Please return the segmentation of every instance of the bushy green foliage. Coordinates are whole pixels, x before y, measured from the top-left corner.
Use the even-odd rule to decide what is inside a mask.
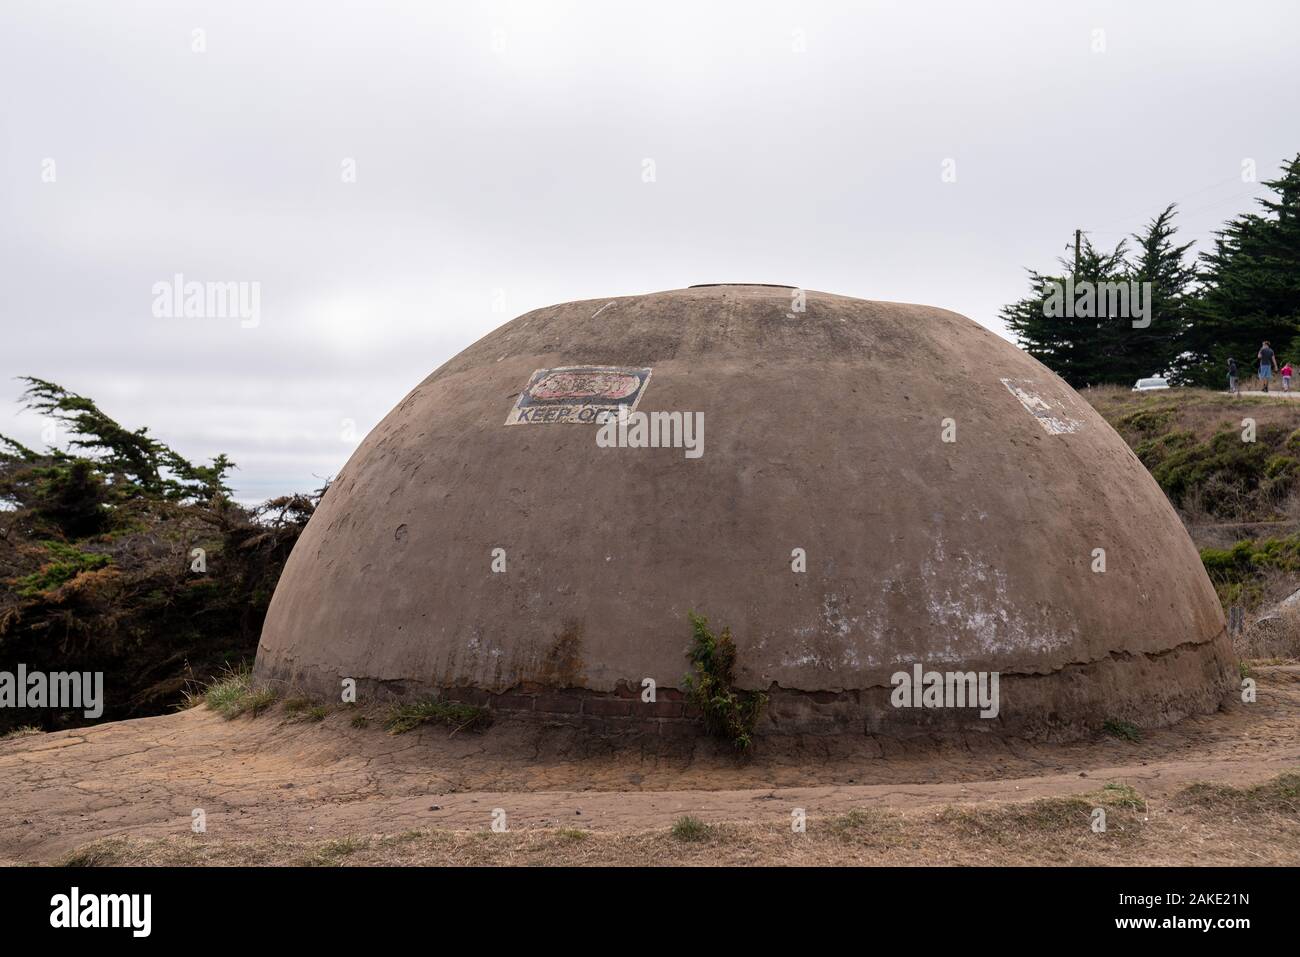
[[[1270,567],[1288,571],[1300,571],[1300,534],[1285,538],[1277,538],[1255,541],[1239,541],[1229,549],[1201,549],[1202,562],[1210,574],[1224,577],[1239,578],[1247,577],[1263,567]]]
[[[1200,552],[1202,562],[1225,608],[1237,605],[1247,608],[1255,607],[1264,597],[1266,576],[1271,572],[1300,574],[1300,534],[1289,537],[1239,541],[1228,549],[1204,548]]]
[[[1135,435],[1144,438],[1153,438],[1166,433],[1176,414],[1176,410],[1171,407],[1140,409],[1122,416],[1113,424],[1124,435]]]
[[[1176,506],[1185,507],[1194,492],[1200,505],[1211,515],[1237,519],[1266,518],[1295,487],[1300,461],[1288,445],[1293,430],[1279,425],[1259,426],[1254,442],[1243,441],[1240,430],[1233,428],[1218,431],[1207,441],[1201,441],[1191,431],[1177,430],[1158,435],[1134,445],[1135,453]]]
[[[77,459],[68,462],[60,461],[42,465],[32,465],[27,471],[27,478],[31,483],[31,503],[37,515],[69,537],[89,536],[111,528],[111,515],[106,507],[109,497],[108,487],[101,472],[89,461]],[[12,487],[22,483],[22,469],[11,475]]]
[[[20,661],[33,670],[79,669],[105,672],[105,686],[113,688],[100,721],[164,714],[178,706],[192,687],[203,686],[255,652],[263,618],[285,560],[315,507],[318,496],[286,496],[249,509],[227,499],[222,477],[231,464],[221,455],[208,466],[194,466],[143,430],[129,431],[99,410],[95,403],[44,380],[28,378],[27,405],[63,424],[67,448],[37,452],[0,435],[0,670],[13,670]],[[0,729],[38,722],[46,730],[83,725],[88,720],[77,710],[0,709]],[[242,694],[226,674],[212,699]],[[194,568],[193,549],[202,548],[206,563]],[[244,703],[253,711],[265,704],[255,694]],[[112,574],[85,574],[112,566]]]
[[[737,651],[728,626],[717,637],[709,630],[708,619],[691,611],[688,615],[693,631],[693,640],[689,655],[693,671],[683,679],[688,701],[700,710],[706,728],[711,734],[728,739],[742,752],[751,748],[754,729],[766,701],[766,695],[760,692],[745,692],[734,688],[734,673]]]
[[[51,541],[42,544],[53,560],[43,565],[37,572],[18,578],[16,584],[19,596],[31,597],[58,587],[73,579],[80,573],[105,567],[111,563],[110,557],[106,555],[81,551],[73,546],[60,542]]]

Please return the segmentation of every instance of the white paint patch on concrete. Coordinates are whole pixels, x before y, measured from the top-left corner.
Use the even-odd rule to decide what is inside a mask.
[[[780,664],[784,667],[813,668],[829,670],[848,669],[852,672],[860,671],[862,663],[854,638],[855,633],[863,633],[865,621],[861,616],[848,616],[840,609],[845,600],[838,594],[832,593],[823,596],[821,614],[817,623],[799,629],[796,633],[799,641],[795,647],[783,653]]]
[[[890,577],[880,581],[879,599],[855,614],[847,613],[848,601],[836,591],[824,594],[819,612],[808,624],[797,629],[780,658],[781,667],[839,674],[846,681],[862,671],[913,664],[917,660],[938,665],[965,665],[973,659],[1031,661],[1078,642],[1078,628],[1054,614],[1049,607],[1025,607],[1013,597],[1017,590],[1004,569],[946,536],[938,522],[930,534],[929,553],[918,565],[895,565]],[[889,619],[887,598],[896,586],[911,592],[918,590],[926,611],[923,619],[902,622]],[[915,652],[883,654],[890,632],[912,632]],[[963,519],[981,523],[988,515],[972,509]]]
[[[939,662],[959,662],[971,656],[972,643],[977,654],[995,658],[1045,653],[1068,644],[1076,638],[1072,631],[1063,632],[1057,629],[1048,611],[1041,609],[1027,618],[1011,595],[1012,591],[1006,572],[962,548],[953,554],[945,548],[942,533],[935,533],[929,558],[921,564],[921,575],[932,632],[938,644],[927,651],[927,659]]]
[[[1000,380],[1012,395],[1029,411],[1048,434],[1056,435],[1078,432],[1081,428],[1081,423],[1065,414],[1059,407],[1055,408],[1036,391],[1037,386],[1033,380],[1002,378]]]

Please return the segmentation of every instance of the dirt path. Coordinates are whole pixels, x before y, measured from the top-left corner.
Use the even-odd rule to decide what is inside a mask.
[[[228,721],[202,708],[175,715],[0,741],[0,861],[49,862],[102,838],[200,840],[207,848],[259,841],[317,842],[418,831],[443,833],[488,832],[494,809],[504,809],[513,835],[548,829],[578,829],[615,843],[666,830],[681,816],[787,834],[792,808],[805,808],[810,818],[825,820],[853,811],[893,810],[905,820],[953,806],[975,810],[1096,792],[1107,784],[1129,785],[1154,806],[1200,781],[1246,788],[1300,769],[1300,666],[1258,668],[1259,700],[1145,735],[1140,743],[1112,739],[1058,747],[972,739],[953,743],[909,746],[863,738],[848,752],[830,754],[816,738],[794,743],[742,763],[705,742],[686,753],[584,753],[588,745],[569,731],[502,724],[476,735],[429,728],[394,737],[374,728],[353,728],[347,714],[335,713],[316,723],[291,720],[280,712]],[[928,846],[923,828],[911,842],[915,862],[925,862]],[[199,839],[190,833],[193,810],[203,809],[208,831]],[[1300,846],[1272,848],[1269,859],[1300,860]]]

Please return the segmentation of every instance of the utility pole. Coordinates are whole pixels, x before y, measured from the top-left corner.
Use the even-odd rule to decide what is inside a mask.
[[[1074,252],[1074,273],[1077,277],[1080,263],[1081,229],[1077,227],[1075,231]]]

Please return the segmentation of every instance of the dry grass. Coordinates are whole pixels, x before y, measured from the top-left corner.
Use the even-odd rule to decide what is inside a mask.
[[[315,699],[309,697],[295,696],[285,700],[283,706],[286,713],[291,719],[312,722],[322,721],[330,712],[329,707]]]
[[[24,725],[0,734],[0,740],[7,740],[43,734],[44,732],[42,728],[32,725]]]
[[[1269,619],[1249,621],[1241,634],[1234,637],[1234,649],[1241,658],[1250,661],[1279,661],[1300,659],[1300,603],[1278,609]]]
[[[911,811],[860,808],[838,816],[808,815],[806,833],[793,833],[786,808],[766,822],[704,822],[693,817],[653,831],[617,832],[563,828],[532,828],[507,832],[422,830],[306,841],[283,838],[243,841],[191,835],[159,840],[105,839],[83,847],[62,861],[82,866],[125,865],[494,866],[923,865],[1299,864],[1300,852],[1300,774],[1288,773],[1262,785],[1240,790],[1219,785],[1193,785],[1159,808],[1126,784],[1113,783],[1091,794],[1006,804],[980,804]],[[1091,825],[1098,807],[1106,812],[1106,830],[1096,833]]]
[[[417,701],[401,703],[392,706],[385,719],[385,728],[391,735],[401,734],[425,724],[440,724],[453,728],[452,733],[462,730],[482,730],[492,723],[492,715],[486,708],[432,698]]]
[[[1262,427],[1269,425],[1284,425],[1292,429],[1296,427],[1297,407],[1288,401],[1256,396],[1230,396],[1226,392],[1199,388],[1177,388],[1164,392],[1135,393],[1122,386],[1103,386],[1080,390],[1080,395],[1109,421],[1137,412],[1169,413],[1169,427],[1191,431],[1199,438],[1205,441],[1221,428],[1239,428],[1242,417],[1250,416]]]
[[[1300,773],[1288,773],[1257,786],[1241,789],[1225,785],[1195,784],[1181,791],[1176,799],[1182,806],[1245,818],[1283,815],[1292,820],[1300,820]]]

